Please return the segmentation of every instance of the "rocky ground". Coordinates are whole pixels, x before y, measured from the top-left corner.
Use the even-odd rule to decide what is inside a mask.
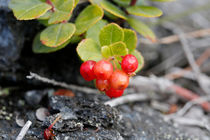
[[[102,94],[88,94],[75,90],[68,96],[55,96],[54,93],[59,88],[33,79],[26,78],[30,71],[46,77],[72,84],[83,86],[93,87],[93,85],[83,81],[79,73],[79,67],[81,62],[76,54],[75,50],[76,46],[72,44],[61,50],[50,54],[33,54],[31,47],[33,38],[37,32],[44,28],[42,25],[35,21],[17,21],[7,6],[8,0],[0,0],[0,103],[0,139],[10,140],[16,138],[27,119],[33,122],[25,137],[26,140],[43,139],[44,130],[60,115],[62,116],[53,128],[56,140],[79,139],[86,139],[90,140],[101,139],[110,140],[114,139],[119,140],[192,140],[209,140],[210,138],[208,127],[203,127],[196,124],[190,125],[189,124],[179,125],[171,121],[166,121],[165,116],[170,110],[172,104],[176,104],[178,110],[188,101],[175,95],[170,95],[157,92],[151,93],[159,98],[157,99],[151,99],[112,107],[103,104],[110,99]],[[174,27],[179,28],[184,32],[188,32],[204,28],[209,28],[210,23],[208,14],[209,10],[202,11],[201,9],[208,9],[209,2],[206,0],[193,2],[190,0],[184,0],[171,3],[163,4],[152,3],[165,11],[162,21],[158,23],[159,19],[155,19],[151,22],[158,24],[154,28],[159,38],[172,35],[177,33]],[[149,44],[143,40],[139,48],[145,58],[145,69],[140,73],[141,75],[156,74],[159,76],[163,76],[172,71],[178,67],[182,68],[188,66],[187,60],[183,52],[182,47],[179,42],[172,43],[168,45],[156,44]],[[202,54],[209,46],[209,36],[194,39],[190,39],[189,44],[194,49],[193,53],[196,58]],[[201,107],[197,106],[192,108],[184,115],[191,118],[203,121],[209,119],[209,113],[204,111]],[[202,95],[203,93],[194,79],[181,78],[174,80],[177,84],[190,89]],[[209,61],[200,66],[202,73],[209,74]],[[186,15],[185,10],[201,6],[196,12]],[[125,94],[137,93],[142,93],[143,91],[136,90],[136,87],[130,87],[130,91]],[[150,94],[151,90],[145,90],[146,94]],[[208,120],[206,125],[209,126]],[[172,19],[171,15],[175,15]]]

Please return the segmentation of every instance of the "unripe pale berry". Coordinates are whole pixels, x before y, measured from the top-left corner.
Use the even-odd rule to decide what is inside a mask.
[[[129,78],[128,76],[124,71],[120,70],[115,70],[117,71],[114,71],[109,80],[111,88],[117,89],[119,90],[123,90],[128,87],[129,82]]]
[[[115,98],[119,97],[123,95],[124,90],[119,90],[111,88],[105,92],[107,96],[109,96],[111,98]]]
[[[109,81],[108,80],[96,79],[96,86],[98,90],[102,91],[106,91],[110,88]]]
[[[109,79],[113,72],[113,68],[112,64],[108,61],[104,60],[100,60],[102,61],[97,62],[94,67],[94,72],[98,80],[99,79],[105,80]]]
[[[90,81],[96,78],[95,74],[94,73],[94,65],[97,63],[95,61],[89,60],[85,62],[81,65],[80,69],[80,73],[82,76],[86,81]]]
[[[129,73],[135,72],[138,67],[138,61],[136,57],[133,55],[129,54],[125,56],[124,55],[121,65],[121,67],[124,72]]]

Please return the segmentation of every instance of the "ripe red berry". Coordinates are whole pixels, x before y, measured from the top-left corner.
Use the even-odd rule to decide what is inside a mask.
[[[129,78],[128,76],[124,71],[120,70],[116,70],[116,72],[115,70],[109,80],[111,88],[117,89],[119,90],[123,90],[128,87],[129,82]]]
[[[121,67],[124,72],[129,73],[135,72],[138,67],[138,61],[136,57],[133,55],[129,54],[125,56],[124,55],[121,65]]]
[[[80,69],[80,73],[82,76],[86,81],[90,81],[96,78],[95,74],[94,73],[94,65],[97,63],[95,61],[89,60],[85,62],[81,65]]]
[[[111,88],[105,92],[107,96],[109,96],[111,98],[115,98],[119,97],[123,95],[124,90],[118,90]]]
[[[109,82],[108,80],[96,79],[96,86],[98,90],[103,91],[107,91],[109,88],[110,87]]]
[[[113,70],[113,66],[112,65],[109,61],[104,60],[100,60],[102,61],[97,62],[94,67],[94,72],[98,80],[99,79],[105,80],[109,79],[112,74]]]

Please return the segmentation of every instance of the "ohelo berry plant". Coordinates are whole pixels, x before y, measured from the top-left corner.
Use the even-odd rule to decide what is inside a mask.
[[[80,42],[77,48],[77,52],[80,57],[84,62],[81,66],[80,71],[81,74],[85,80],[89,81],[91,80],[87,79],[88,75],[93,75],[96,77],[90,79],[95,80],[95,84],[99,91],[105,92],[105,94],[111,98],[113,98],[121,96],[126,88],[128,87],[129,83],[129,78],[141,69],[143,65],[143,58],[139,51],[135,50],[137,41],[135,32],[129,29],[124,29],[114,23],[112,23],[104,26],[100,31],[97,36],[95,36],[96,40],[89,38],[84,40]],[[83,71],[82,72],[84,65],[91,61],[97,62]],[[125,36],[129,38],[131,39],[125,39]]]
[[[113,73],[120,76],[124,75],[123,72],[130,76],[134,75],[134,73],[139,71],[143,65],[143,58],[140,53],[136,49],[137,39],[135,31],[152,41],[156,41],[155,35],[149,27],[134,16],[139,16],[148,18],[153,17],[158,17],[162,15],[162,11],[155,7],[148,5],[146,1],[157,1],[161,2],[172,1],[172,0],[100,0],[88,0],[90,3],[86,3],[86,7],[79,5],[84,2],[84,0],[80,2],[80,0],[11,0],[9,6],[18,20],[29,20],[36,19],[46,27],[43,31],[39,32],[35,37],[32,46],[34,53],[49,53],[54,52],[63,48],[70,44],[74,44],[80,42],[77,47],[77,53],[83,61],[88,61],[81,67],[80,71],[85,80],[90,81],[96,77],[98,79],[97,86],[99,90],[108,92],[108,95],[118,89],[107,90],[107,87],[114,86],[121,88],[127,86],[125,80],[122,87],[122,80],[117,80],[120,82],[114,84],[111,79],[109,82],[110,86],[101,83],[107,84],[107,81],[100,81],[109,79]],[[122,28],[118,25],[114,23],[109,24],[105,19],[123,25],[125,25],[121,23],[126,22],[136,31],[129,29]],[[93,61],[98,62],[94,65]],[[115,97],[118,96],[121,94],[116,94]],[[123,56],[125,60],[121,60]],[[85,9],[80,10],[81,7]]]

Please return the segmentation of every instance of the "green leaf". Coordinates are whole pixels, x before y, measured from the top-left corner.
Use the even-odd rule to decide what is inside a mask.
[[[130,52],[134,51],[136,47],[137,43],[137,37],[136,32],[130,29],[123,29],[124,33],[124,40],[123,41],[126,45],[129,51]]]
[[[54,12],[48,21],[48,24],[56,24],[60,22],[67,21],[70,19],[71,14],[69,13],[57,10],[57,11]]]
[[[81,59],[81,60],[85,61],[90,60],[98,61],[102,59],[102,56],[100,50],[101,48],[100,47],[94,40],[90,39],[86,39],[82,40],[78,45],[77,48],[77,52]]]
[[[176,0],[152,0],[150,1],[161,2],[171,2]]]
[[[45,26],[50,26],[50,24],[48,24],[48,19],[38,19],[39,22]]]
[[[121,58],[121,56],[123,56],[127,54],[128,54],[128,50],[125,43],[121,41],[119,42],[115,42],[117,43],[112,44],[109,46],[103,46],[101,49],[102,56],[106,58],[115,57]]]
[[[69,20],[74,7],[74,0],[51,0],[51,1],[55,8],[54,8],[55,10],[51,17],[50,18],[48,22],[50,24],[55,24],[60,22],[67,21]]]
[[[149,6],[133,6],[129,7],[126,9],[130,15],[131,14],[138,16],[149,17],[158,17],[162,15],[162,11],[159,9],[155,7]]]
[[[51,11],[47,11],[46,13],[38,18],[38,20],[44,20],[49,19],[52,14],[52,12]]]
[[[111,3],[106,0],[102,0],[100,4],[102,7],[104,9],[110,13],[118,17],[126,20],[127,18],[124,12],[116,6],[115,5]]]
[[[99,6],[95,5],[91,5],[87,7],[78,15],[78,16],[75,22],[76,28],[77,29],[75,34],[79,35],[80,34],[84,33],[86,31],[101,19],[102,19],[103,15],[103,11]]]
[[[144,59],[140,52],[136,50],[135,50],[132,52],[130,53],[135,56],[137,58],[139,65],[138,63],[138,67],[136,71],[135,70],[136,74],[138,72],[143,68],[144,64]]]
[[[40,40],[40,33],[38,33],[35,37],[33,43],[32,49],[34,53],[49,53],[57,51],[67,46],[71,39],[70,39],[63,44],[57,47],[48,47],[42,44]]]
[[[118,18],[118,17],[106,11],[104,11],[104,14],[108,19],[116,21]]]
[[[74,7],[76,7],[77,3],[78,5],[79,0],[75,0]]]
[[[51,9],[51,6],[45,3],[40,1],[41,0],[11,0],[9,4],[9,9],[10,7],[13,11],[15,16],[18,20],[29,20],[37,18],[43,15],[50,9]]]
[[[100,45],[99,38],[99,34],[101,30],[107,23],[107,21],[103,20],[98,21],[95,25],[94,24],[91,28],[90,27],[86,33],[86,37],[84,38],[90,38],[94,40]]]
[[[109,24],[102,28],[99,35],[99,39],[101,46],[104,46],[112,44],[116,42],[123,41],[124,37],[123,29],[118,25],[114,23],[110,23],[112,24]]]
[[[100,5],[100,4],[102,0],[89,0],[90,3],[94,5],[94,4],[99,5]]]
[[[73,35],[71,38],[70,44],[71,43],[72,44],[76,44],[77,42],[77,44],[84,38],[78,35]]]
[[[112,0],[120,6],[126,7],[130,5],[131,0]]]
[[[40,39],[43,44],[50,47],[56,47],[62,44],[71,38],[74,33],[76,29],[75,30],[75,25],[70,23],[62,23],[58,24],[52,25],[48,27],[43,31],[42,32],[40,36]]]
[[[128,20],[127,20],[131,27],[135,29],[136,31],[146,38],[150,39],[152,42],[156,42],[156,37],[152,30],[145,24],[139,20],[131,17],[130,16]]]

